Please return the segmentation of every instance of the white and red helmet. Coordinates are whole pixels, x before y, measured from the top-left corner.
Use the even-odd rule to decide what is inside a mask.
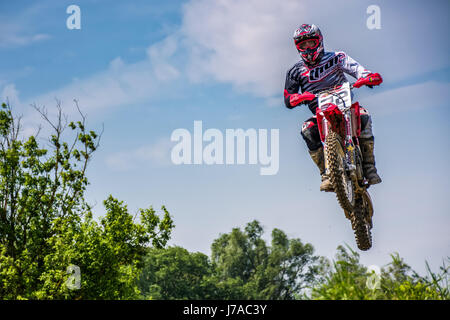
[[[312,24],[302,24],[299,28],[295,30],[293,37],[296,47],[302,58],[308,65],[313,65],[320,61],[322,56],[324,52],[323,41],[323,37],[320,30],[316,25]]]

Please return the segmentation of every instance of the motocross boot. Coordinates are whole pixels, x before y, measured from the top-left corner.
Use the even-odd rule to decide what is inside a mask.
[[[322,181],[320,187],[320,191],[331,192],[333,192],[333,187],[329,178],[326,174],[325,169],[325,164],[324,153],[323,148],[319,148],[318,150],[313,151],[309,151],[309,153],[312,159],[319,169],[320,170],[321,178]]]
[[[374,147],[374,138],[373,136],[369,138],[360,138],[359,140],[363,157],[363,172],[370,185],[375,184],[381,183],[382,181],[378,174],[377,175],[377,170],[375,166]]]

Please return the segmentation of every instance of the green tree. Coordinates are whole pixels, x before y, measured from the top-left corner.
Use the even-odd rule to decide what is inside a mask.
[[[139,287],[145,299],[317,299],[327,300],[344,299],[390,299],[394,300],[417,299],[450,299],[448,281],[449,265],[444,262],[438,274],[432,272],[427,264],[428,276],[422,277],[413,270],[396,254],[391,255],[392,261],[380,270],[381,274],[369,273],[367,268],[360,263],[358,253],[349,247],[338,246],[335,260],[331,264],[327,259],[313,255],[313,247],[309,244],[304,244],[298,239],[289,239],[280,229],[273,229],[270,247],[262,238],[263,229],[259,222],[255,221],[247,224],[244,231],[235,227],[230,233],[222,234],[213,242],[211,259],[201,253],[191,253],[181,247],[159,248],[150,249],[144,261],[145,266],[139,278]]]
[[[139,287],[144,299],[203,299],[218,298],[216,285],[211,279],[212,271],[212,267],[207,256],[201,252],[191,253],[182,247],[171,247],[167,248],[154,248],[150,249],[145,259],[145,266],[139,278]]]
[[[338,300],[372,300],[376,299],[391,300],[408,300],[449,299],[448,273],[449,267],[444,263],[440,270],[440,274],[436,274],[431,271],[427,264],[428,275],[424,277],[420,276],[414,271],[396,254],[391,255],[392,260],[388,265],[381,269],[381,274],[377,275],[369,273],[367,268],[359,262],[359,254],[355,251],[348,247],[339,246],[337,255],[332,268],[327,271],[321,282],[315,285],[310,296],[313,299]],[[373,280],[372,284],[369,282]]]
[[[222,235],[212,243],[212,259],[201,253],[191,253],[181,247],[174,247],[150,250],[145,260],[145,266],[139,278],[139,287],[145,298],[158,299],[292,299],[301,297],[302,290],[308,287],[320,277],[319,273],[324,259],[313,255],[313,247],[309,244],[304,244],[298,239],[290,239],[280,230],[274,229],[272,233],[272,245],[268,246],[262,238],[263,229],[257,220],[247,224],[244,232],[235,227],[230,233]]]
[[[443,262],[438,273],[433,272],[426,261],[427,276],[421,276],[402,260],[398,253],[391,254],[392,261],[382,270],[381,287],[385,299],[400,300],[450,300],[450,295],[449,276],[450,266],[448,265],[450,258]]]
[[[52,122],[45,109],[34,107],[51,127],[53,131],[49,139],[50,151],[40,147],[35,136],[22,139],[20,118],[14,119],[10,106],[3,103],[0,116],[0,299],[47,299],[60,298],[110,299],[137,298],[139,293],[135,280],[140,271],[147,246],[161,247],[165,245],[173,227],[173,222],[167,210],[163,207],[163,217],[158,216],[152,208],[140,210],[140,223],[135,223],[124,204],[110,196],[104,203],[107,213],[99,222],[94,221],[90,207],[83,198],[88,183],[86,172],[87,166],[99,144],[100,136],[95,132],[86,130],[86,119],[80,110],[81,120],[69,123],[58,103],[56,121]],[[81,273],[81,286],[79,290],[70,290],[66,283],[70,276],[66,268],[71,265],[79,266]],[[69,143],[63,141],[63,132],[69,128],[73,140]]]
[[[224,298],[239,299],[293,299],[300,298],[304,293],[304,289],[308,288],[318,279],[321,268],[324,264],[325,259],[314,255],[314,249],[310,243],[303,244],[300,239],[289,239],[283,231],[275,228],[272,232],[271,246],[268,246],[262,238],[263,229],[259,222],[255,220],[247,224],[244,231],[234,227],[231,233],[222,235],[212,243],[212,261],[215,271],[215,276],[219,287],[226,288],[237,288],[229,292],[234,296]]]

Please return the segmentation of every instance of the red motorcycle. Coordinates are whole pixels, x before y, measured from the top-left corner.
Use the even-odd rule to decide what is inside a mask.
[[[352,84],[346,82],[339,86],[322,91],[317,94],[318,106],[316,113],[319,132],[324,146],[325,164],[326,172],[334,188],[338,201],[346,216],[351,222],[355,235],[357,245],[360,250],[367,250],[371,248],[372,244],[371,230],[372,226],[373,206],[368,190],[369,186],[363,175],[362,156],[358,140],[361,130],[360,107],[358,102],[352,103],[351,96]]]

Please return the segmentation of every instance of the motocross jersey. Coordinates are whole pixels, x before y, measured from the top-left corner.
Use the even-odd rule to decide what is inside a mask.
[[[287,73],[284,92],[284,98],[286,107],[291,108],[295,107],[290,104],[290,98],[291,94],[299,93],[299,89],[302,93],[307,91],[311,93],[315,94],[325,89],[336,86],[348,81],[344,73],[346,73],[357,79],[368,75],[372,72],[366,69],[344,52],[325,52],[319,63],[315,66],[309,68],[302,59],[294,65]],[[313,100],[306,103],[314,115],[317,107],[317,97]]]

